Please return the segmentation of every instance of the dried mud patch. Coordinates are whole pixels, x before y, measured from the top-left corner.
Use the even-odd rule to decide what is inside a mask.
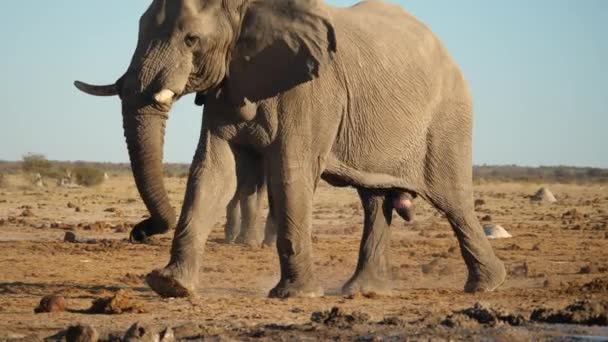
[[[585,300],[581,301],[577,301],[563,308],[558,310],[550,308],[540,308],[533,311],[531,315],[531,320],[537,322],[556,324],[571,324],[594,325],[608,325],[608,301],[598,301]]]
[[[608,277],[603,277],[599,278],[596,278],[582,285],[575,284],[571,284],[566,288],[565,293],[570,294],[586,294],[584,295],[593,294],[605,294],[608,298]]]
[[[370,320],[370,315],[366,313],[362,312],[356,311],[351,314],[348,314],[338,307],[333,307],[331,310],[314,312],[311,316],[311,322],[318,323],[330,326],[342,328],[348,328],[355,324],[364,324]]]
[[[442,325],[450,328],[459,327],[473,327],[479,324],[493,327],[502,324],[507,324],[513,326],[519,326],[526,323],[526,319],[521,315],[512,313],[500,307],[491,307],[489,304],[477,302],[471,307],[456,311],[448,316],[440,322]]]
[[[95,299],[90,308],[84,311],[84,313],[95,314],[105,314],[110,315],[128,313],[146,313],[147,311],[140,302],[133,299],[123,290],[120,290],[110,297]]]

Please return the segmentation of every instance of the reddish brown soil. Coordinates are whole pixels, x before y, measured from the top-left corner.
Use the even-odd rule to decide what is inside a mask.
[[[171,326],[179,338],[200,337],[245,340],[261,338],[287,340],[331,338],[346,339],[379,337],[400,340],[405,338],[424,339],[431,337],[465,339],[494,338],[500,340],[550,339],[555,336],[608,335],[608,329],[581,325],[559,326],[528,322],[532,312],[541,307],[559,309],[584,298],[599,304],[608,301],[608,188],[596,185],[547,185],[559,199],[557,204],[536,204],[525,198],[539,188],[539,184],[488,184],[476,186],[476,198],[486,201],[476,209],[479,217],[489,216],[513,235],[511,239],[493,240],[492,244],[510,272],[506,282],[497,292],[471,295],[462,292],[467,272],[448,222],[425,203],[418,200],[416,222],[408,226],[396,216],[392,240],[392,255],[394,296],[345,298],[339,294],[341,285],[349,278],[355,267],[363,217],[358,199],[353,189],[338,189],[322,184],[316,197],[314,215],[314,258],[318,276],[327,293],[324,298],[279,300],[266,298],[266,294],[279,278],[276,250],[222,244],[223,223],[218,223],[208,243],[204,258],[198,299],[161,299],[145,286],[142,279],[146,273],[166,264],[172,235],[156,238],[151,245],[132,245],[125,240],[131,225],[138,222],[146,213],[130,177],[115,178],[94,189],[30,188],[19,184],[19,176],[11,176],[8,188],[0,189],[0,340],[31,336],[48,337],[76,323],[90,324],[103,336],[109,332],[124,333],[135,321],[154,330]],[[445,324],[445,319],[456,311],[472,307],[477,302],[521,316],[527,321],[517,326],[499,320],[492,323]],[[86,313],[94,299],[111,296],[121,290],[142,309],[114,315]],[[67,311],[39,314],[33,312],[43,296],[55,294],[65,297]],[[180,208],[185,179],[168,179],[171,199]],[[62,242],[66,230],[74,231],[80,236],[98,240],[87,243]],[[334,306],[340,308],[339,315],[327,321],[323,319]]]

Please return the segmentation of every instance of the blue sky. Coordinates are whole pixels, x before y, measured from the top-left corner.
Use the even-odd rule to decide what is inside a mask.
[[[477,0],[395,0],[429,25],[442,39],[464,71],[473,91],[475,108],[474,159],[475,164],[566,165],[608,167],[608,0],[507,0],[499,1]],[[43,153],[52,160],[128,161],[122,130],[119,101],[115,98],[95,98],[76,92],[71,83],[76,79],[97,83],[113,82],[125,70],[135,46],[138,19],[150,0],[20,0],[0,2],[0,78],[0,160],[18,160],[26,152]],[[165,152],[166,160],[172,162],[191,162],[200,130],[201,109],[192,105],[194,99],[186,97],[176,105],[169,119]],[[335,5],[349,5],[355,1],[328,1]]]

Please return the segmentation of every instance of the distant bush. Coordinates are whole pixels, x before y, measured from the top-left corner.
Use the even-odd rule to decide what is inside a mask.
[[[39,173],[41,176],[49,178],[56,178],[61,177],[62,173],[58,164],[52,162],[47,159],[44,155],[40,154],[27,154],[22,157],[22,168],[26,173],[30,173],[34,174]]]
[[[473,173],[474,179],[477,184],[489,182],[526,182],[541,183],[545,182],[560,183],[608,183],[608,170],[604,169],[579,167],[559,166],[524,167],[513,165],[493,166],[483,165],[473,167]]]
[[[180,178],[184,178],[184,174],[188,175],[189,169],[189,165],[186,164],[168,163],[164,165],[164,176],[168,178],[173,178],[175,177]]]
[[[77,184],[88,187],[95,186],[101,184],[104,180],[104,171],[95,167],[89,166],[79,166],[74,168],[72,172],[72,176],[75,180]]]

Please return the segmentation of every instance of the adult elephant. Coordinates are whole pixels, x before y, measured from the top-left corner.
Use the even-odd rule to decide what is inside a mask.
[[[155,0],[141,18],[138,44],[128,71],[114,84],[107,86],[76,85],[82,90],[95,95],[120,95],[122,103],[125,134],[139,189],[159,224],[167,224],[168,202],[161,178],[161,156],[165,121],[173,103],[186,93],[198,92],[206,95],[201,137],[191,168],[183,208],[178,222],[168,265],[147,275],[147,284],[161,296],[188,296],[197,287],[201,257],[208,234],[237,187],[236,167],[241,156],[260,155],[267,167],[271,205],[278,230],[277,246],[282,274],[278,283],[270,292],[271,297],[323,295],[312,264],[311,226],[312,200],[320,177],[336,186],[351,186],[357,189],[364,209],[364,229],[356,272],[343,288],[346,293],[387,291],[389,240],[394,191],[417,193],[446,215],[457,237],[468,271],[465,292],[494,290],[505,280],[505,269],[486,238],[473,210],[471,145],[472,135],[472,108],[469,90],[463,75],[440,41],[427,27],[401,8],[378,1],[363,2],[348,8],[331,7],[318,0]]]

